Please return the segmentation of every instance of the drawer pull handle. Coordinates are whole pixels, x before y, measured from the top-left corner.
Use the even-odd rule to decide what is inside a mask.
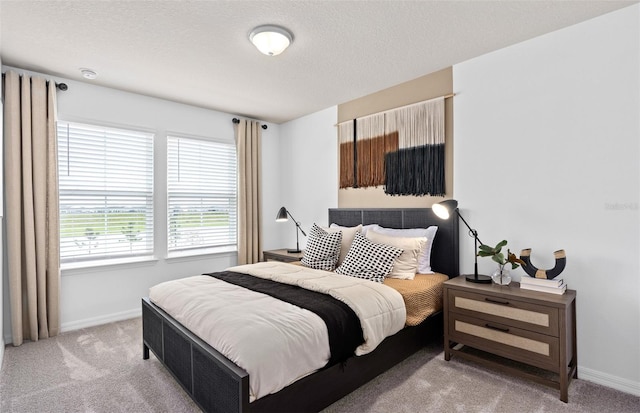
[[[488,323],[484,325],[486,326],[484,327],[495,330],[507,333],[508,331],[509,333],[509,328],[505,328],[494,326]]]
[[[509,305],[509,301],[505,301],[493,299],[491,298],[485,297],[485,301],[497,304],[505,305]]]

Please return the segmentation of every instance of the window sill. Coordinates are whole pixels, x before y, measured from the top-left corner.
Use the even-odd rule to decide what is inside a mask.
[[[187,251],[171,252],[166,258],[167,263],[188,261],[210,259],[215,256],[231,255],[235,256],[238,247],[234,246],[220,247],[210,248],[199,250],[191,250]]]
[[[158,261],[158,259],[152,256],[146,256],[142,257],[128,258],[105,260],[101,260],[82,262],[66,263],[61,265],[61,274],[66,276],[67,275],[81,274],[89,272],[98,272],[107,271],[111,269],[116,269],[122,267],[130,267],[155,265]]]

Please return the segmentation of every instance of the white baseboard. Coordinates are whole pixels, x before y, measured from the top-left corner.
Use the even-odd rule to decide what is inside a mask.
[[[0,338],[0,370],[2,369],[3,359],[4,354],[5,342],[4,340]]]
[[[141,307],[130,310],[101,316],[62,323],[60,332],[66,332],[109,323],[133,318],[140,317],[142,312]],[[10,335],[4,337],[4,341],[0,341],[2,344],[2,348],[0,351],[0,362],[2,359],[2,354],[4,351],[4,347],[5,343],[12,343],[12,337]]]
[[[579,366],[578,369],[578,378],[589,381],[627,393],[637,396],[640,396],[640,383],[629,380],[591,369]]]
[[[140,317],[142,313],[141,307],[137,307],[137,308],[126,311],[90,318],[74,321],[62,323],[61,328],[61,332],[66,332],[109,323],[133,318]]]

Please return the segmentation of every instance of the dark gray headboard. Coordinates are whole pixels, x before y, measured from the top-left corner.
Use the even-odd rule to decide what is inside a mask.
[[[355,226],[359,224],[378,224],[383,227],[400,229],[417,228],[425,228],[434,225],[439,227],[432,247],[431,258],[431,265],[433,270],[447,275],[451,278],[459,275],[459,241],[458,218],[454,215],[452,219],[444,220],[440,219],[432,212],[431,208],[384,208],[380,209],[370,208],[361,209],[347,208],[329,209],[329,219],[328,224],[334,223],[343,226]]]

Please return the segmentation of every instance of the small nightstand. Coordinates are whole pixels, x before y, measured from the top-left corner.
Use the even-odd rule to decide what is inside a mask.
[[[537,381],[560,390],[560,400],[568,402],[568,386],[572,378],[577,378],[576,307],[576,291],[568,289],[564,295],[558,295],[521,289],[516,281],[507,286],[492,284],[480,284],[467,282],[462,276],[444,282],[443,310],[444,314],[444,346],[445,360],[450,360],[451,356],[459,356],[502,371]]]
[[[291,253],[287,252],[287,249],[278,249],[276,250],[263,251],[263,255],[264,261],[275,260],[273,261],[289,262],[293,262],[300,261],[303,257],[303,252],[297,253]]]

